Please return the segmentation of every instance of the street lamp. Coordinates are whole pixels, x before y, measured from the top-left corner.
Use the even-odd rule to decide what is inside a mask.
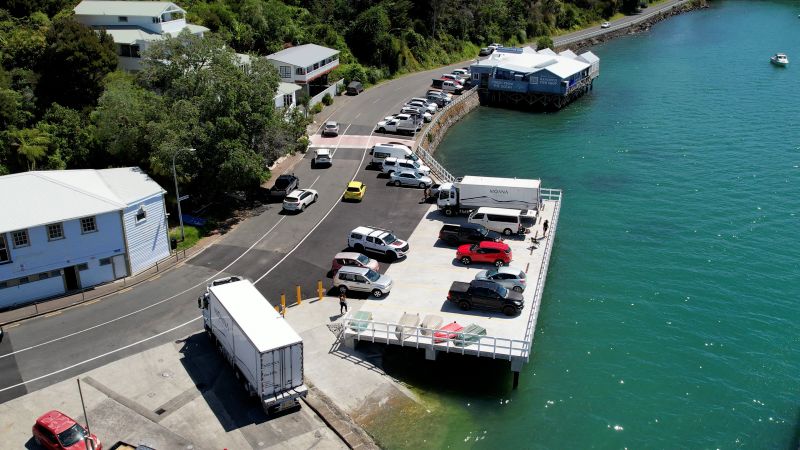
[[[174,152],[172,158],[172,169],[174,180],[176,193],[176,197],[180,227],[181,235],[181,242],[185,240],[184,227],[181,209],[181,198],[179,192],[176,171],[175,161],[177,154],[184,150],[192,153],[196,152],[194,148],[186,148],[184,149],[179,149]]]

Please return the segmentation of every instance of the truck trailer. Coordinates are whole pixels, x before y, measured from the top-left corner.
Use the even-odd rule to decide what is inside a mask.
[[[303,340],[261,294],[249,280],[240,279],[216,285],[212,283],[200,300],[205,330],[225,358],[233,367],[235,376],[240,380],[250,395],[259,398],[263,408],[270,414],[289,408],[299,406],[299,399],[307,395],[307,388],[304,384],[303,361]]]
[[[440,186],[437,201],[438,208],[449,216],[460,214],[467,214],[481,207],[488,207],[538,211],[540,202],[540,180],[528,179],[466,176],[451,183],[444,183]]]

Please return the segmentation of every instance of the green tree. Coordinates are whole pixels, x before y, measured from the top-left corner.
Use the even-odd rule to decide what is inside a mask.
[[[55,104],[45,113],[38,126],[51,137],[50,142],[51,152],[58,155],[65,165],[71,169],[99,167],[103,167],[106,159],[96,152],[97,145],[96,136],[96,129],[94,125],[89,123],[86,117],[78,111]]]
[[[11,130],[10,135],[12,142],[12,147],[15,148],[16,152],[25,162],[27,166],[27,170],[36,170],[36,164],[43,159],[47,155],[51,141],[49,134],[38,128],[23,128],[25,129]]]
[[[110,72],[114,70],[117,64],[117,57],[112,38],[104,32],[97,33],[89,28],[70,19],[61,19],[54,21],[46,36],[47,44],[37,68],[41,76],[37,89],[40,106],[44,110],[54,103],[76,109],[94,105],[103,91],[102,79]]]

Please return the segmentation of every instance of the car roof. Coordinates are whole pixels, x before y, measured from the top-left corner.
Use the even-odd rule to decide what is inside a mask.
[[[360,253],[356,252],[340,252],[340,253],[335,254],[334,259],[356,259],[360,256],[362,256]]]
[[[296,197],[303,193],[306,190],[304,189],[296,189],[292,191],[285,197]]]
[[[425,176],[420,173],[416,171],[405,169],[407,170],[399,170],[393,173],[396,177],[397,176],[404,174],[410,174],[414,176],[415,178],[419,175],[420,179],[421,178]]]
[[[384,230],[378,230],[365,226],[360,226],[355,229],[351,232],[361,234],[369,236],[378,237],[383,235],[390,234]]]
[[[505,273],[514,275],[518,275],[523,272],[521,269],[515,267],[507,266],[502,266],[495,269],[492,269],[488,271],[490,272],[501,273]]]
[[[363,275],[372,269],[362,267],[348,266],[343,266],[340,270],[339,268],[339,273],[346,272]]]
[[[320,148],[315,150],[316,154],[319,155],[326,154],[330,154],[331,152],[331,150],[326,148]]]
[[[279,176],[278,179],[292,179],[297,178],[293,175],[287,174],[283,174]]]
[[[58,434],[76,424],[74,420],[57,410],[51,410],[38,418],[36,423],[45,428],[57,434]]]
[[[331,125],[337,125],[337,122],[335,121],[328,121],[324,124],[326,124],[326,126]]]
[[[348,183],[348,187],[358,187],[360,188],[363,184],[362,182],[358,181],[352,181]]]
[[[479,244],[480,248],[486,248],[505,249],[510,247],[506,244],[502,242],[486,241],[481,241]]]

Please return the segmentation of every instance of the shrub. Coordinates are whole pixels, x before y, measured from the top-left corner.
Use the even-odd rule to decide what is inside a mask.
[[[321,103],[316,103],[312,108],[311,106],[310,113],[312,114],[316,114],[320,113],[323,109],[324,107],[322,103],[320,102]]]
[[[323,97],[322,99],[322,103],[326,106],[328,106],[332,104],[333,103],[333,99],[330,93],[326,93]]]
[[[538,49],[551,48],[553,47],[553,40],[548,36],[541,36],[537,38],[536,43],[536,48]]]

